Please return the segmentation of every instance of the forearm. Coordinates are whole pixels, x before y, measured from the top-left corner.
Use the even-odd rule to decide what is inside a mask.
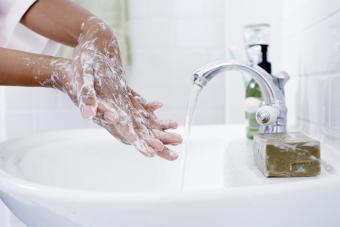
[[[58,62],[63,62],[67,64],[69,60],[48,56],[35,54],[19,51],[4,48],[0,48],[0,85],[15,86],[35,86],[56,87],[55,82],[54,84],[50,83],[53,75],[61,75],[65,73],[63,67],[58,67]]]
[[[68,0],[38,0],[26,13],[22,18],[21,23],[36,32],[48,38],[56,41],[73,47],[78,44],[78,39],[81,33],[82,28],[82,24],[90,17],[94,17],[90,12],[80,7]]]
[[[78,46],[80,50],[86,49],[94,51],[100,54],[103,54],[110,58],[113,56],[119,57],[119,61],[120,61],[118,44],[115,36],[110,27],[91,13],[68,0],[38,0],[26,13],[22,18],[21,23],[36,32],[48,38],[61,43],[74,47]]]

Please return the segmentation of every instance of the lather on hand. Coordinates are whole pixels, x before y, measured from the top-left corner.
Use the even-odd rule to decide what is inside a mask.
[[[108,130],[114,136],[124,143],[134,145],[136,149],[145,155],[150,157],[157,155],[166,159],[171,160],[177,159],[178,155],[169,149],[166,145],[171,144],[179,144],[182,140],[178,134],[165,132],[168,129],[173,129],[177,127],[177,123],[173,121],[159,121],[153,111],[161,107],[161,103],[157,102],[148,103],[137,93],[128,86],[124,77],[125,75],[120,56],[117,40],[111,29],[106,24],[95,18],[91,17],[83,24],[81,33],[78,44],[75,48],[74,52],[74,56],[71,62],[60,60],[53,63],[56,68],[60,67],[64,69],[63,73],[53,74],[52,79],[58,88],[68,93],[71,98],[79,107],[83,117],[91,119]]]
[[[132,145],[143,154],[150,157],[157,155],[169,160],[177,159],[178,155],[169,149],[167,145],[181,144],[182,138],[177,134],[166,132],[167,129],[177,128],[177,123],[172,121],[160,121],[153,112],[162,105],[158,102],[148,103],[127,85],[117,40],[111,28],[88,11],[67,0],[39,0],[29,8],[21,20],[22,24],[40,35],[63,44],[74,47],[73,59],[68,59],[24,52],[0,47],[0,85],[31,86],[40,86],[56,88],[66,93],[79,108],[82,116],[87,119],[92,119],[98,124],[106,129],[115,137],[124,143]]]

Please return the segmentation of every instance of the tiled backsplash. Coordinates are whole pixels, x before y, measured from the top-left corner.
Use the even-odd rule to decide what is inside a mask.
[[[5,99],[4,88],[0,88],[0,141],[2,141],[6,139],[6,117],[5,112],[6,114],[6,108]]]
[[[58,91],[50,89],[42,88],[7,87],[5,91],[6,103],[7,106],[6,111],[6,124],[7,138],[19,137],[37,132],[52,130],[90,127],[97,127],[91,122],[82,119],[79,112],[66,95]]]
[[[340,48],[340,2],[335,0],[315,1],[300,0],[298,1],[290,1],[286,0],[286,5],[284,13],[283,60],[283,67],[292,75],[292,80],[288,86],[288,93],[290,94],[288,100],[289,109],[294,112],[290,117],[296,116],[296,122],[298,127],[304,131],[320,139],[335,138],[340,138]]]
[[[224,6],[225,0],[175,0],[163,1],[155,0],[130,0],[130,23],[133,57],[133,64],[129,80],[132,86],[149,100],[158,99],[164,102],[164,106],[159,112],[160,116],[165,119],[174,118],[183,124],[188,100],[191,91],[192,73],[196,68],[215,60],[224,58],[225,54],[224,44],[225,45],[224,27],[225,21]],[[221,77],[209,84],[209,88],[201,94],[195,119],[195,123],[224,123],[225,111],[225,88],[224,77]]]
[[[272,63],[273,73],[283,69],[280,64],[281,60],[281,38],[282,8],[283,0],[252,0],[226,0],[225,10],[226,24],[225,28],[226,32],[226,52],[233,50],[236,54],[236,58],[240,60],[247,60],[243,36],[244,26],[249,24],[266,23],[271,24],[270,35],[269,60]],[[242,80],[239,72],[228,72],[226,79],[226,123],[242,123],[245,121],[244,112],[245,86]]]

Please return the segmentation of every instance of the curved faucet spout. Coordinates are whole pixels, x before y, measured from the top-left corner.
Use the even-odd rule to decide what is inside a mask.
[[[258,66],[254,65],[255,66],[251,66],[235,61],[220,61],[204,66],[198,69],[194,73],[194,83],[199,86],[203,87],[221,71],[229,71],[233,70],[246,72],[252,76],[259,85],[263,93],[263,97],[266,104],[273,104],[277,101],[284,101],[284,97],[281,91],[277,87],[274,83],[271,76],[264,70]]]
[[[254,65],[252,66],[235,61],[219,61],[202,67],[198,69],[194,72],[193,83],[201,87],[205,87],[207,83],[222,71],[229,71],[234,70],[246,72],[258,83],[260,87],[262,92],[265,105],[275,107],[278,111],[278,115],[276,121],[272,124],[262,125],[259,132],[268,133],[286,132],[286,120],[287,110],[284,96],[282,92],[277,85],[273,82],[273,77],[264,70],[258,66]],[[266,116],[263,112],[259,114],[259,117]]]

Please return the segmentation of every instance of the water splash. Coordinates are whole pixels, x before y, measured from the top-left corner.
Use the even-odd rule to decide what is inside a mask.
[[[183,156],[181,166],[181,173],[180,171],[181,176],[180,189],[182,192],[184,189],[184,185],[187,160],[188,150],[189,146],[189,142],[191,130],[191,127],[194,116],[195,111],[199,95],[202,89],[200,86],[194,84],[191,93],[187,109],[185,124],[184,141],[184,145]]]

